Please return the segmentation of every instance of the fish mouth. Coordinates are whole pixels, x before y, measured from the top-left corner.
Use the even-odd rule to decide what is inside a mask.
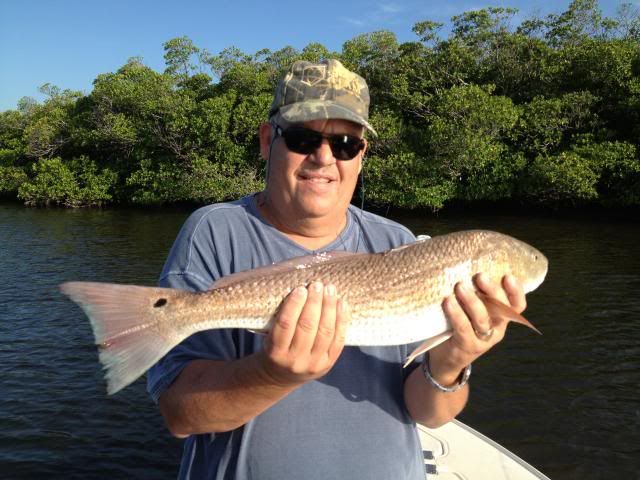
[[[537,289],[544,281],[548,272],[548,266],[543,272],[535,278],[530,281],[525,283],[523,286],[525,293],[531,292]]]

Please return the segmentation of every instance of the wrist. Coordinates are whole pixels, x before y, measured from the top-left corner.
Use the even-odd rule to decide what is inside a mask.
[[[447,374],[434,375],[429,360],[429,352],[427,352],[424,358],[421,366],[425,379],[437,390],[442,392],[451,393],[456,391],[465,386],[471,374],[471,364],[467,365],[463,370],[458,369],[445,373]]]
[[[295,389],[306,383],[306,380],[300,378],[289,373],[283,368],[277,364],[263,351],[255,353],[253,356],[255,363],[253,370],[260,379],[261,383],[269,385],[273,387],[290,391]]]
[[[453,355],[449,353],[443,355],[438,352],[430,351],[425,354],[425,361],[427,361],[429,365],[429,371],[434,379],[436,379],[441,384],[446,385],[455,383],[459,378],[469,362],[461,362]]]

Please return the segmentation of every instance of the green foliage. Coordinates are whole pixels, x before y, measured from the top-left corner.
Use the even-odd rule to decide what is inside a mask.
[[[161,204],[190,201],[205,203],[223,201],[242,196],[261,189],[263,185],[257,177],[257,172],[248,169],[238,170],[228,165],[214,163],[203,157],[192,158],[188,169],[178,168],[175,164],[165,163],[155,164],[150,159],[145,159],[140,162],[140,169],[134,172],[126,181],[127,185],[133,189],[132,202],[141,205]]]
[[[40,90],[48,97],[41,104],[25,96],[14,111],[0,112],[0,195],[17,196],[32,205],[99,205],[110,203],[162,204],[176,202],[212,202],[233,198],[261,188],[264,165],[259,153],[258,127],[266,119],[275,85],[294,61],[337,58],[367,79],[371,95],[370,118],[380,137],[371,137],[364,169],[367,201],[404,207],[438,209],[453,201],[507,200],[554,205],[594,204],[636,206],[640,205],[640,12],[632,5],[622,5],[617,18],[605,18],[595,0],[574,0],[563,13],[528,19],[515,26],[517,10],[509,8],[485,8],[454,15],[449,37],[440,36],[442,24],[428,19],[415,24],[416,41],[399,43],[394,33],[385,30],[361,34],[345,42],[340,52],[331,52],[320,43],[311,43],[299,51],[289,45],[277,50],[263,49],[252,55],[230,46],[214,56],[184,35],[164,42],[166,70],[158,73],[134,57],[116,71],[98,75],[88,96],[45,83]]]
[[[434,117],[426,132],[429,142],[429,158],[439,173],[439,177],[458,184],[458,196],[467,200],[493,200],[509,196],[513,179],[521,165],[522,161],[515,161],[509,153],[509,147],[505,142],[508,133],[514,126],[518,118],[518,111],[508,98],[491,95],[491,87],[482,88],[478,86],[453,87],[443,94],[435,104]]]
[[[12,165],[17,163],[26,150],[26,145],[24,140],[23,133],[28,123],[27,114],[17,111],[11,111],[0,112],[0,165]]]
[[[428,45],[436,42],[439,40],[438,36],[438,32],[444,25],[443,23],[426,20],[427,21],[422,21],[415,24],[412,30],[419,37],[420,41]]]
[[[606,39],[617,25],[614,20],[603,18],[601,10],[599,9],[597,0],[573,0],[566,11],[559,15],[552,14],[547,17],[546,26],[546,37],[550,44],[554,46],[561,46],[574,45],[591,38]]]
[[[520,117],[512,133],[514,139],[524,153],[531,158],[555,152],[571,141],[571,135],[582,132],[592,131],[598,122],[597,116],[593,114],[593,107],[597,100],[591,93],[585,91],[566,94],[558,98],[546,98],[542,96],[537,96],[530,102],[522,106]]]
[[[21,185],[28,181],[28,176],[22,167],[4,166],[0,166],[0,197],[14,197],[16,196]]]
[[[264,186],[263,182],[256,171],[245,167],[238,169],[232,166],[219,163],[212,163],[205,158],[201,157],[193,160],[193,165],[184,182],[188,186],[187,199],[201,203],[209,203],[235,199],[253,192],[261,190]]]
[[[112,198],[109,192],[116,180],[117,175],[108,169],[104,169],[99,172],[94,162],[86,157],[75,158],[68,164],[57,158],[41,159],[32,166],[33,178],[28,181],[21,183],[18,189],[18,198],[22,199],[27,205],[58,205],[70,207],[91,206],[99,206]]]
[[[77,192],[77,185],[73,174],[60,158],[53,158],[49,159],[42,159],[33,165],[33,179],[21,185],[18,192],[18,198],[24,200],[27,205],[43,205],[56,204],[67,205],[69,199],[74,198]]]
[[[539,203],[555,205],[574,205],[587,203],[597,198],[597,184],[598,176],[589,160],[574,152],[563,152],[553,156],[538,156],[529,167],[522,189],[523,196],[530,198]]]
[[[365,197],[367,201],[382,204],[391,204],[406,208],[428,208],[435,211],[443,207],[446,202],[453,199],[456,191],[456,184],[452,181],[442,181],[434,171],[429,162],[412,152],[393,153],[383,158],[375,155],[367,158],[365,165],[366,177],[365,185],[366,189]]]
[[[188,78],[190,74],[196,70],[197,66],[191,63],[191,57],[198,54],[201,51],[193,44],[192,40],[185,36],[174,38],[168,41],[163,44],[165,52],[164,57],[166,66],[165,73],[172,75],[177,75]]]
[[[640,160],[638,159],[636,146],[626,142],[610,142],[594,143],[591,137],[587,136],[580,139],[573,149],[577,154],[591,162],[591,168],[597,172],[598,176],[597,190],[601,202],[607,205],[640,206]]]

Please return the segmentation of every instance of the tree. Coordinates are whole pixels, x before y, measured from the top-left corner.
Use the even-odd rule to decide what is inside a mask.
[[[552,14],[547,17],[546,24],[546,37],[552,46],[563,46],[576,45],[585,40],[590,38],[599,39],[606,39],[611,36],[617,26],[617,22],[615,20],[604,18],[596,0],[573,0],[566,11],[559,15]]]
[[[197,70],[197,65],[192,62],[192,57],[198,55],[200,51],[187,36],[173,38],[163,44],[164,50],[164,57],[166,66],[165,73],[178,76],[185,79]]]
[[[18,195],[31,204],[83,205],[113,202],[150,203],[223,200],[261,188],[263,171],[257,134],[258,125],[266,119],[276,83],[294,61],[338,58],[368,80],[371,98],[370,119],[380,136],[370,138],[365,171],[368,200],[410,208],[423,207],[437,209],[452,201],[499,200],[518,196],[524,203],[634,205],[639,204],[640,92],[640,53],[638,8],[624,4],[614,20],[602,16],[596,0],[574,0],[562,14],[528,19],[514,26],[515,8],[487,8],[465,12],[452,18],[452,31],[446,39],[439,36],[442,24],[428,19],[414,24],[415,41],[400,43],[391,31],[378,31],[355,36],[343,44],[341,52],[330,52],[320,43],[312,43],[300,50],[287,46],[277,50],[262,49],[252,55],[230,46],[214,56],[184,35],[164,42],[166,72],[157,72],[132,57],[116,71],[98,75],[89,96],[47,84],[41,88],[48,98],[41,104],[25,96],[14,110],[0,113],[0,195]]]
[[[373,33],[359,35],[343,44],[340,59],[346,67],[355,71],[367,79],[371,99],[371,108],[375,110],[378,106],[382,107],[389,102],[388,86],[389,80],[396,72],[395,65],[400,54],[399,47],[395,34],[389,31],[378,31]]]
[[[428,160],[438,172],[440,177],[457,185],[458,194],[462,199],[477,200],[507,198],[511,195],[514,177],[524,165],[522,159],[512,153],[507,142],[508,135],[518,119],[518,112],[509,98],[491,95],[493,90],[490,86],[482,87],[472,85],[452,88],[441,96],[435,104],[435,115],[425,133],[429,143]]]
[[[515,144],[530,159],[543,155],[553,154],[568,146],[572,140],[573,135],[584,133],[591,133],[596,130],[600,121],[593,111],[593,107],[597,100],[589,91],[566,94],[555,98],[546,98],[542,96],[537,96],[530,102],[521,106],[521,113],[511,134]]]
[[[533,202],[554,205],[573,206],[593,203],[598,197],[597,188],[598,174],[593,170],[591,162],[575,152],[566,151],[552,156],[538,156],[528,168],[524,181],[520,189],[521,195]]]
[[[40,92],[49,96],[42,105],[29,105],[29,120],[24,130],[23,140],[26,145],[25,155],[32,160],[42,157],[50,158],[59,153],[64,146],[70,141],[72,118],[77,99],[81,97],[81,93],[69,90],[61,90],[60,88],[47,83],[40,87]]]

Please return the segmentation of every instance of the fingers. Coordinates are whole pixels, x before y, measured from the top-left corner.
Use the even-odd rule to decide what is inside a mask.
[[[487,295],[495,298],[507,305],[510,305],[516,312],[520,313],[526,309],[526,299],[522,285],[511,275],[505,275],[502,279],[501,283],[492,282],[486,274],[480,273],[474,277],[474,282],[479,291],[481,291]]]
[[[322,298],[322,304],[320,317],[314,341],[312,348],[312,352],[317,354],[328,353],[329,347],[333,341],[336,329],[337,309],[338,299],[336,293],[336,287],[330,284],[324,287],[324,294]]]
[[[502,283],[505,292],[509,300],[509,303],[517,313],[521,313],[525,310],[527,305],[526,298],[523,287],[512,275],[508,275],[503,278]]]
[[[334,363],[340,355],[345,346],[346,332],[348,326],[351,320],[351,311],[347,301],[344,299],[339,299],[338,302],[337,312],[334,337],[329,349],[329,358],[332,363]]]
[[[340,300],[334,285],[324,285],[320,282],[314,282],[307,287],[296,288],[283,302],[276,316],[272,330],[265,344],[265,350],[281,378],[287,381],[301,382],[324,375],[333,365],[339,356],[344,346],[345,332],[350,316],[346,303]]]
[[[488,336],[483,338],[483,334],[491,332],[492,324],[486,307],[484,303],[470,288],[459,283],[454,289],[456,302],[453,302],[453,312],[456,317],[451,320],[457,322],[458,332],[481,339],[485,340],[489,338]]]
[[[308,292],[307,288],[303,287],[296,287],[282,303],[276,316],[274,324],[270,335],[268,338],[268,344],[270,348],[276,354],[288,351],[297,327],[298,320],[306,303]]]
[[[463,357],[470,361],[485,352],[504,338],[507,322],[492,319],[483,301],[470,286],[459,283],[454,287],[454,294],[447,298],[443,304],[444,311],[451,324],[454,333],[451,344],[461,352]],[[500,283],[494,282],[485,274],[480,273],[473,278],[474,285],[478,291],[507,305],[519,312],[523,311],[526,306],[526,299],[522,288],[513,276],[505,276]]]
[[[324,288],[322,282],[314,282],[307,288],[308,292],[307,300],[298,318],[294,336],[293,336],[289,350],[295,352],[309,352],[313,346],[323,310],[323,293]]]
[[[488,296],[493,297],[503,303],[509,305],[509,301],[507,296],[501,285],[495,282],[491,281],[488,275],[481,273],[475,275],[473,279],[475,285],[477,289]]]

